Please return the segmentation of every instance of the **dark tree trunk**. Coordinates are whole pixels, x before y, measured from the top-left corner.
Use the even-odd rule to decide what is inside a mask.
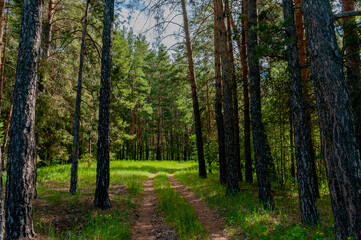
[[[16,76],[14,92],[13,107],[13,112],[11,120],[10,139],[8,158],[5,210],[6,220],[5,239],[23,239],[32,238],[36,236],[34,231],[33,224],[32,201],[34,193],[34,160],[36,159],[35,152],[35,115],[36,93],[36,85],[38,73],[38,63],[41,38],[42,16],[42,0],[27,0],[23,1],[22,20]]]
[[[296,181],[295,178],[296,173],[294,172],[296,171],[295,164],[294,144],[294,140],[293,119],[292,114],[291,112],[289,117],[290,129],[290,140],[291,158],[291,169],[292,184],[295,186]]]
[[[226,173],[227,171],[226,183],[227,187],[226,191],[226,195],[237,194],[239,191],[238,179],[239,180],[237,169],[237,160],[235,147],[235,143],[234,112],[233,104],[232,87],[232,69],[231,59],[229,55],[227,32],[225,25],[225,13],[223,5],[222,0],[214,0],[214,7],[216,16],[217,26],[219,33],[221,46],[220,51],[222,67],[223,91],[223,98],[224,120],[225,143],[226,153]]]
[[[224,3],[226,3],[226,11],[225,13],[227,17],[227,27],[228,47],[229,55],[231,63],[232,71],[232,95],[233,101],[234,117],[234,121],[235,147],[236,167],[239,180],[242,181],[243,177],[242,175],[240,151],[240,142],[239,119],[239,115],[238,98],[237,83],[237,79],[234,60],[233,43],[232,31],[231,24],[231,12],[229,6],[229,2],[228,0]]]
[[[114,0],[107,0],[105,5],[104,14],[103,44],[102,53],[101,87],[100,92],[98,135],[97,169],[95,198],[94,201],[94,206],[103,209],[107,209],[111,207],[108,193],[110,176],[109,167],[109,140],[110,110],[109,108],[110,104],[110,90],[111,80],[112,58],[112,51],[114,16]]]
[[[345,239],[347,235],[354,239],[361,239],[361,178],[360,174],[361,170],[360,154],[358,148],[354,126],[351,102],[346,88],[343,70],[342,57],[339,50],[335,34],[334,19],[329,0],[316,0],[312,1],[302,0],[302,10],[304,14],[306,34],[307,38],[308,51],[310,58],[311,70],[316,94],[319,117],[322,144],[331,199],[333,212],[335,221],[336,239]]]
[[[286,32],[289,42],[287,46],[287,50],[289,71],[291,95],[291,104],[293,116],[294,133],[296,154],[298,188],[301,212],[301,219],[303,223],[312,224],[317,224],[319,221],[317,206],[316,195],[313,185],[313,170],[312,166],[313,162],[312,151],[311,153],[312,144],[309,140],[311,139],[307,124],[306,113],[306,106],[302,92],[301,66],[299,60],[294,11],[293,0],[283,0],[283,5],[284,19],[286,23]]]
[[[221,70],[220,47],[220,32],[217,22],[217,16],[215,12],[214,15],[214,48],[215,70],[216,89],[215,106],[215,113],[217,126],[218,140],[219,161],[220,173],[220,184],[226,184],[226,179],[227,175],[226,171],[225,144],[224,127],[222,107],[222,81]]]
[[[192,90],[193,111],[194,115],[195,127],[196,133],[197,151],[198,155],[199,173],[199,177],[203,178],[207,177],[204,154],[202,134],[202,129],[200,115],[198,99],[197,93],[196,78],[194,66],[192,49],[190,35],[189,30],[187,13],[185,0],[181,0],[182,6],[185,33],[187,49],[188,63],[190,74],[190,82]]]
[[[254,152],[256,164],[256,170],[259,193],[259,200],[265,207],[274,205],[271,194],[271,187],[269,173],[269,167],[272,159],[268,145],[262,119],[260,85],[260,79],[259,58],[256,53],[256,48],[258,44],[258,35],[255,29],[258,25],[257,0],[249,0],[249,20],[250,28],[249,35],[248,54],[250,73],[251,108]]]
[[[79,146],[79,137],[80,123],[81,101],[82,82],[83,74],[84,58],[86,46],[87,24],[89,4],[90,0],[87,0],[86,5],[84,19],[83,27],[82,40],[80,54],[78,78],[77,92],[75,110],[74,119],[73,142],[72,162],[71,173],[70,194],[75,194],[77,190],[78,170]]]
[[[245,168],[245,179],[247,183],[252,183],[253,181],[252,156],[251,158],[251,123],[250,116],[249,93],[248,73],[247,50],[247,46],[248,42],[247,38],[248,32],[248,21],[245,21],[244,16],[241,20],[242,28],[242,33],[241,31],[242,39],[240,37],[238,29],[234,21],[231,17],[232,27],[234,30],[235,35],[237,44],[239,49],[241,60],[242,69],[243,93],[244,108],[243,110],[244,120],[243,124],[244,130],[244,146]],[[248,0],[243,0],[242,5],[242,14],[245,16],[248,16]]]
[[[358,34],[358,26],[355,20],[355,17],[347,17],[342,20],[344,20],[343,25],[344,37],[343,41],[344,47],[343,46],[344,52],[347,57],[345,61],[346,73],[346,85],[349,91],[352,109],[354,116],[354,120],[356,133],[356,137],[358,142],[359,149],[361,149],[361,78],[360,69],[361,63],[359,54],[360,50],[360,37]],[[342,11],[345,12],[351,11],[355,11],[355,4],[354,0],[342,0]]]

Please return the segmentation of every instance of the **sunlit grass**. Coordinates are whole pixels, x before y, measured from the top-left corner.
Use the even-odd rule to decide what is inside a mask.
[[[73,196],[69,194],[70,175],[71,165],[62,165],[40,168],[38,169],[37,188],[39,197],[34,203],[34,224],[36,232],[43,238],[56,239],[131,239],[132,216],[136,207],[141,201],[144,191],[142,187],[143,181],[156,171],[172,172],[184,168],[188,168],[197,165],[193,162],[151,161],[110,161],[110,185],[109,192],[112,204],[112,209],[105,211],[96,210],[92,205],[94,197],[96,178],[96,164],[94,161],[89,167],[87,163],[80,163],[78,174],[78,192]]]
[[[288,240],[293,239],[297,240],[302,239],[334,239],[333,227],[333,223],[329,196],[322,196],[318,203],[321,214],[321,221],[322,225],[314,226],[309,226],[300,224],[300,213],[297,194],[279,191],[274,192],[275,209],[271,210],[265,210],[259,205],[257,195],[257,190],[256,186],[241,184],[241,193],[236,196],[225,197],[225,187],[219,184],[219,174],[209,174],[207,179],[199,179],[197,170],[188,170],[177,171],[174,176],[184,184],[189,187],[199,196],[205,199],[208,205],[215,209],[225,220],[231,234],[236,239],[281,239]]]
[[[154,185],[155,189],[158,199],[158,208],[160,212],[165,218],[168,224],[174,228],[177,232],[180,239],[188,240],[189,239],[209,239],[205,230],[202,225],[199,221],[196,215],[192,206],[177,192],[172,188],[167,176],[167,173],[163,172],[159,172],[154,179]]]

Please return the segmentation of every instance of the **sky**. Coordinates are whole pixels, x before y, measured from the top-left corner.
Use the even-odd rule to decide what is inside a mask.
[[[154,27],[156,23],[154,16],[149,16],[146,12],[142,11],[145,6],[143,5],[135,4],[133,10],[130,9],[126,2],[123,4],[119,5],[118,9],[120,10],[119,17],[118,21],[124,22],[123,25],[128,28],[133,28],[134,34],[141,34],[145,36],[147,40],[150,44],[155,44],[156,34]],[[169,9],[165,9],[163,14],[167,17],[166,21],[172,20],[175,24],[172,23],[166,24],[167,26],[163,34],[160,42],[168,48],[170,48],[179,41],[176,36],[171,34],[178,34],[180,30],[183,23],[182,15],[177,15],[178,11],[172,11]],[[129,16],[131,17],[129,22]]]

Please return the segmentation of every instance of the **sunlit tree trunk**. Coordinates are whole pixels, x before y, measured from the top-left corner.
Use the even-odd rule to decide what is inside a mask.
[[[181,0],[182,6],[184,25],[187,49],[188,63],[190,75],[189,74],[192,92],[193,108],[196,134],[197,149],[198,155],[199,171],[199,175],[202,179],[207,177],[204,154],[201,124],[199,106],[197,93],[196,78],[194,67],[193,56],[190,35],[189,30],[187,13],[185,0]]]
[[[99,120],[98,129],[97,162],[96,189],[95,193],[94,206],[101,209],[107,209],[111,207],[108,191],[109,189],[110,172],[109,167],[109,142],[110,108],[110,91],[111,81],[112,59],[113,28],[114,22],[114,0],[107,0],[105,4],[104,13],[103,45],[102,52],[101,82],[99,102]]]
[[[22,19],[17,67],[14,91],[13,108],[13,112],[11,120],[10,139],[8,158],[5,211],[6,220],[5,231],[5,239],[24,239],[36,237],[33,226],[32,203],[34,192],[34,176],[35,142],[35,115],[36,93],[36,85],[38,74],[38,66],[41,37],[42,17],[42,0],[26,0],[23,2]]]
[[[77,94],[76,99],[74,119],[73,136],[73,147],[72,158],[71,177],[70,190],[70,194],[75,194],[77,190],[78,172],[79,145],[79,137],[80,123],[81,101],[82,82],[83,74],[84,58],[86,47],[87,24],[89,4],[90,0],[87,0],[86,5],[84,18],[82,38],[80,53],[79,68],[78,77]]]
[[[302,10],[304,14],[307,42],[308,51],[310,59],[311,69],[316,94],[319,116],[322,146],[324,156],[328,182],[331,198],[333,213],[335,221],[336,239],[344,239],[347,237],[353,237],[353,239],[361,239],[361,174],[361,164],[354,126],[351,102],[346,87],[343,69],[342,58],[336,38],[334,24],[334,17],[329,0],[313,0],[315,1],[302,0]]]

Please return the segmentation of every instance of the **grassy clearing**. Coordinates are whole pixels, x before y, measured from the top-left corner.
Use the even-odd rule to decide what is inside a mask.
[[[198,219],[191,205],[187,201],[187,200],[180,196],[180,194],[170,187],[171,185],[165,172],[159,172],[154,179],[154,185],[155,189],[158,199],[158,208],[161,213],[165,218],[168,224],[176,230],[180,239],[209,239],[207,233]]]
[[[258,204],[257,191],[257,187],[241,184],[242,193],[239,196],[225,197],[225,187],[219,184],[219,174],[209,174],[208,179],[199,179],[197,170],[185,170],[179,171],[174,174],[176,179],[180,180],[183,184],[189,187],[199,196],[205,199],[210,207],[214,208],[221,216],[225,218],[226,224],[229,226],[231,235],[236,239],[273,239],[296,240],[311,239],[315,240],[328,239],[334,239],[333,228],[333,220],[332,216],[329,196],[322,196],[318,203],[321,215],[321,220],[322,224],[318,226],[308,226],[300,224],[300,212],[298,204],[298,196],[296,193],[282,192],[277,191],[273,193],[276,206],[274,210],[265,210]]]
[[[112,209],[105,211],[95,210],[92,204],[94,196],[96,179],[96,165],[94,162],[89,168],[87,163],[81,163],[79,167],[78,188],[78,193],[73,196],[69,195],[70,171],[70,165],[61,165],[42,168],[38,169],[38,177],[37,181],[39,198],[34,201],[34,223],[35,231],[44,239],[131,239],[131,233],[132,219],[134,216],[134,211],[140,202],[143,195],[142,183],[146,179],[154,172],[159,171],[171,172],[186,168],[192,167],[196,163],[189,162],[185,163],[166,161],[159,161],[155,162],[145,161],[111,161],[110,166],[110,186],[109,193],[112,204]]]

